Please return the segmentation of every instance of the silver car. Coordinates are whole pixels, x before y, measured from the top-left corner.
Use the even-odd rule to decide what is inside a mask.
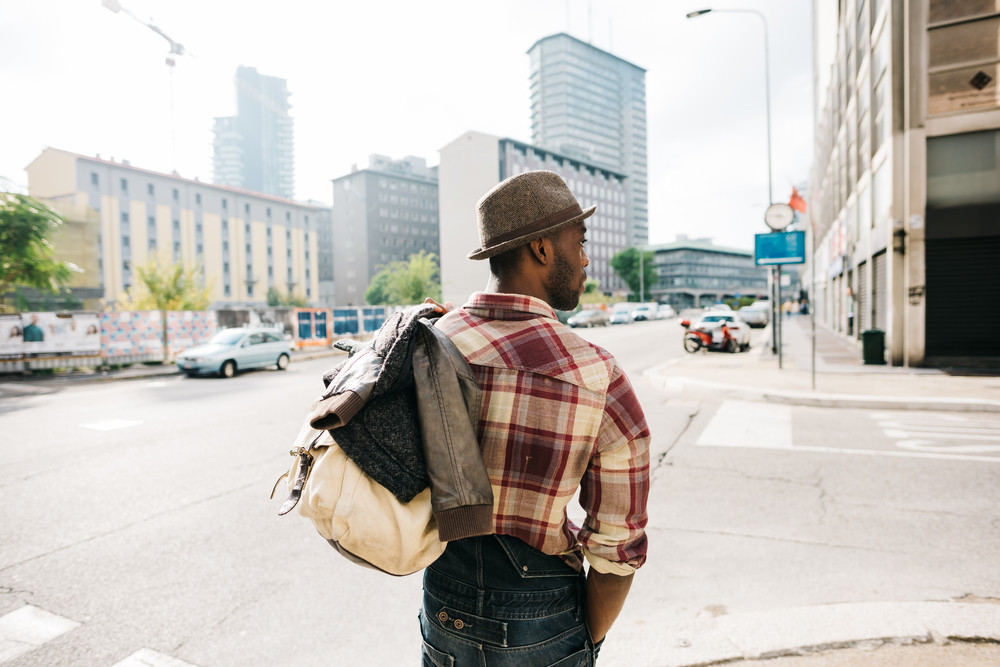
[[[215,374],[228,378],[233,377],[237,371],[255,368],[274,366],[281,370],[287,369],[290,359],[290,349],[288,341],[279,333],[273,330],[256,328],[235,328],[221,331],[213,336],[209,342],[186,349],[178,356],[176,361],[178,368],[189,376],[205,374]]]

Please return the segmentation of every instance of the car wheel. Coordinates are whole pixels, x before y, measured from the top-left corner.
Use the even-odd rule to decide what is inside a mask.
[[[741,351],[746,352],[750,350],[750,343],[748,342],[744,344],[743,344],[741,348]]]
[[[740,346],[735,339],[731,339],[728,344],[727,351],[731,353],[735,353],[740,351]]]
[[[220,369],[219,373],[221,377],[227,378],[231,378],[235,375],[236,369],[236,365],[234,361],[230,360],[224,362]]]
[[[189,378],[193,378],[197,376],[197,373],[192,371],[185,371],[185,375]]]
[[[287,369],[290,361],[288,354],[281,354],[278,358],[276,366],[279,370],[283,370]]]
[[[684,339],[684,348],[687,352],[692,353],[697,352],[701,346],[700,342],[698,338],[693,336],[689,336]]]

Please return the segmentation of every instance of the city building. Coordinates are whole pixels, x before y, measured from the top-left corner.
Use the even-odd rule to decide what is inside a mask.
[[[364,294],[373,276],[383,267],[395,261],[403,261],[422,250],[439,255],[438,167],[427,167],[425,158],[409,156],[397,161],[381,155],[371,155],[367,169],[355,169],[349,174],[333,179],[332,238],[335,304],[339,306],[358,306],[364,304]]]
[[[997,84],[1000,66],[1000,8],[993,3],[970,3],[935,0],[893,3],[886,0],[847,0],[835,4],[814,0],[816,144],[809,208],[816,249],[812,264],[805,274],[820,322],[846,336],[862,336],[867,329],[884,331],[887,362],[896,365],[941,365],[997,363],[1000,352],[992,338],[1000,323],[1000,310],[982,306],[996,299],[996,280],[990,277],[1000,253],[1000,95]],[[955,323],[972,321],[976,324],[955,334]]]
[[[587,163],[626,175],[628,220],[627,245],[638,247],[648,244],[647,131],[645,89],[645,70],[623,59],[564,33],[559,33],[539,40],[529,49],[532,141],[535,145]]]
[[[465,256],[480,245],[476,205],[480,197],[504,179],[525,171],[544,169],[561,174],[584,209],[597,204],[597,211],[586,222],[588,230],[587,250],[590,260],[587,270],[588,278],[598,280],[600,290],[608,294],[622,294],[628,289],[610,266],[611,257],[629,247],[627,227],[627,177],[622,173],[519,141],[471,131],[462,135],[441,149],[440,180],[441,226],[441,265],[443,298],[456,304],[464,303],[469,294],[486,287],[489,276],[488,262],[468,260]]]
[[[215,118],[214,131],[213,179],[215,183],[293,200],[295,188],[294,173],[293,121],[289,114],[290,106],[286,79],[259,74],[255,68],[239,66],[235,77],[237,115]]]
[[[269,288],[314,302],[318,295],[318,227],[330,210],[324,205],[310,205],[134,167],[127,162],[86,156],[47,147],[27,168],[30,194],[67,216],[67,228],[73,232],[74,243],[56,242],[57,257],[80,264],[85,271],[77,276],[74,286],[90,299],[99,298],[111,306],[123,299],[137,282],[136,269],[154,255],[165,261],[200,267],[207,284],[211,284],[214,306],[265,305]]]
[[[707,239],[689,240],[680,234],[676,242],[648,247],[654,254],[654,262],[658,277],[656,284],[646,287],[646,295],[648,299],[670,304],[678,311],[685,308],[699,308],[737,297],[751,297],[766,298],[768,294],[768,277],[766,268],[755,266],[753,251],[717,246]]]

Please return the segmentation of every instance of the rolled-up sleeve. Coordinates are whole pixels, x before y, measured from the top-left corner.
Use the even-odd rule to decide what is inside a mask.
[[[649,485],[649,452],[650,434],[643,412],[629,380],[621,369],[615,364],[596,445],[596,452],[581,482],[580,502],[587,516],[578,536],[591,567],[599,572],[623,575],[631,574],[645,562],[647,546],[646,528]]]

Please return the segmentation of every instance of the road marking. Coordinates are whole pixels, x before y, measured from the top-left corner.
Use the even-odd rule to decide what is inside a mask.
[[[51,613],[34,606],[27,605],[0,617],[0,663],[6,662],[26,653],[57,637],[78,627],[80,623]]]
[[[144,422],[133,420],[112,419],[100,422],[81,424],[78,426],[88,429],[102,431],[109,431],[141,425]]]
[[[793,444],[792,431],[792,406],[731,400],[723,402],[697,440],[696,445],[707,446],[768,449],[799,452],[899,458],[968,461],[1000,463],[1000,456],[976,456],[998,450],[991,445],[948,445],[933,440],[908,438],[890,443],[901,449],[886,450],[825,446],[806,446]],[[880,414],[871,416],[885,419],[888,415]]]
[[[144,647],[111,667],[197,667],[191,664],[170,656],[162,654]]]
[[[792,449],[792,429],[791,406],[766,404],[734,400],[723,402],[697,441],[696,445],[781,449]]]
[[[968,455],[977,454],[1000,453],[1000,419],[974,420],[963,416],[928,413],[913,415],[912,419],[901,420],[898,414],[877,413],[872,416],[887,437],[895,441],[895,446],[904,450],[923,453],[944,454],[956,459],[1000,461],[1000,457],[973,457]],[[965,444],[969,441],[985,442],[990,444]]]

